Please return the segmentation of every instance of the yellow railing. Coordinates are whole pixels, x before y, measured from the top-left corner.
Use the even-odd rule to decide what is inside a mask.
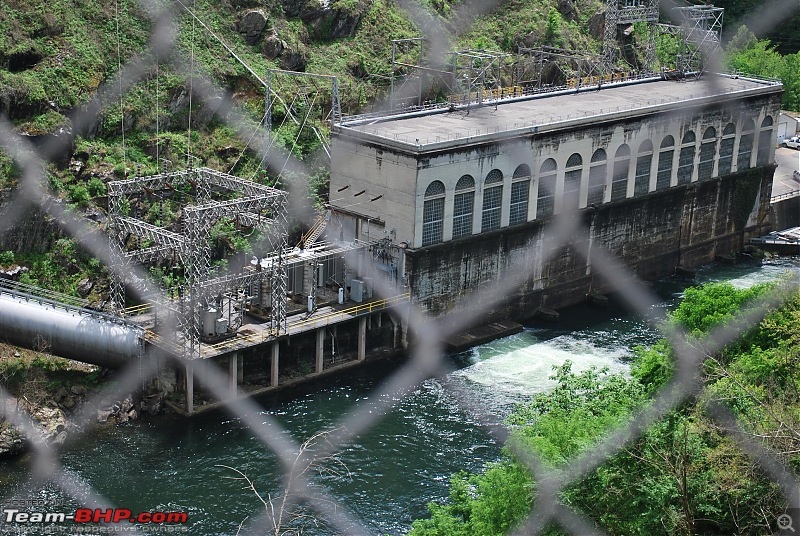
[[[160,335],[148,329],[144,331],[144,339],[155,346],[166,349],[172,352],[176,355],[179,356],[183,354],[183,347],[175,343],[164,338]]]
[[[127,308],[122,311],[122,317],[137,316],[143,314],[152,310],[153,306],[152,304],[141,304],[133,306]]]
[[[395,304],[410,301],[410,292],[399,295],[362,304],[339,311],[334,311],[322,315],[309,317],[295,322],[288,322],[288,334],[300,332],[306,326],[327,326],[339,320],[343,320],[385,309]],[[267,330],[265,332],[242,335],[209,346],[212,350],[219,352],[237,347],[247,343],[261,343],[269,336]]]
[[[394,304],[406,302],[410,299],[410,292],[393,297],[361,304],[350,308],[339,311],[335,311],[315,317],[310,317],[297,322],[294,322],[289,325],[290,332],[293,328],[301,328],[308,325],[318,325],[323,322],[321,325],[329,325],[333,318],[343,319],[350,317],[358,316],[362,314],[367,314],[384,309]]]
[[[209,345],[212,350],[216,352],[220,352],[237,347],[246,343],[252,343],[256,344],[264,341],[267,336],[267,331],[260,333],[255,333],[244,335],[240,335],[212,345]]]

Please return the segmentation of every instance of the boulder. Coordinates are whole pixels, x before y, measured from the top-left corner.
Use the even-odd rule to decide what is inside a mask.
[[[600,12],[591,16],[588,22],[588,30],[590,35],[596,39],[603,39],[604,34],[605,22],[605,12]]]
[[[94,283],[88,278],[84,278],[78,282],[76,289],[80,296],[85,297],[89,295],[93,287]]]
[[[283,53],[280,57],[279,63],[282,69],[292,71],[297,71],[301,72],[305,71],[307,63],[307,59],[306,55],[298,51],[289,51]]]
[[[74,398],[70,396],[65,396],[61,401],[61,406],[65,409],[70,410],[75,408],[77,404],[77,403]]]
[[[67,432],[65,431],[61,431],[52,439],[51,444],[54,445],[59,446],[64,444],[67,438]]]
[[[0,458],[13,457],[23,452],[26,446],[26,439],[13,427],[6,423],[0,423]]]
[[[112,411],[107,409],[103,409],[101,410],[97,410],[97,422],[102,423],[106,423],[112,414]]]
[[[70,389],[71,392],[75,395],[81,396],[85,395],[86,391],[85,387],[81,385],[73,385]]]
[[[119,403],[119,413],[126,414],[134,407],[134,403],[132,398],[130,395]]]
[[[261,36],[267,24],[267,18],[263,11],[259,10],[251,10],[243,14],[239,20],[237,26],[237,30],[244,40],[250,45],[255,44]]]
[[[152,416],[156,415],[162,411],[163,407],[164,394],[159,392],[144,397],[139,405],[142,412]]]
[[[264,40],[261,47],[262,53],[266,58],[272,60],[276,58],[287,48],[287,44],[279,38],[277,33],[274,29]]]
[[[570,21],[578,21],[578,13],[576,8],[572,0],[558,0],[557,7],[558,12],[563,16],[565,20]]]

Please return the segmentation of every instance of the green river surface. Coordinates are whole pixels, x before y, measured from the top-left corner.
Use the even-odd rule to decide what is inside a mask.
[[[373,534],[404,534],[414,519],[425,515],[427,502],[447,497],[450,475],[459,471],[480,471],[486,463],[498,459],[502,445],[484,424],[499,425],[514,406],[534,393],[547,389],[552,368],[570,359],[578,370],[592,366],[626,371],[635,345],[649,345],[659,338],[659,332],[639,317],[626,313],[617,298],[606,308],[573,307],[562,311],[559,324],[527,326],[523,332],[447,357],[454,370],[443,377],[422,382],[394,406],[394,410],[339,454],[350,476],[315,476],[315,482]],[[133,424],[95,429],[61,453],[60,462],[87,496],[92,488],[115,506],[137,511],[187,511],[189,535],[234,535],[243,519],[256,516],[262,511],[258,499],[239,482],[225,477],[235,476],[225,465],[244,470],[264,496],[279,489],[275,458],[238,419],[220,410],[188,419],[172,416],[144,419]],[[378,397],[372,392],[402,364],[384,361],[258,400],[264,413],[276,417],[284,429],[272,433],[290,433],[298,442],[331,426],[355,405],[375,406]],[[67,511],[88,505],[87,499],[70,497],[52,484],[33,484],[34,456],[30,455],[0,464],[0,493],[7,506],[10,499],[35,498],[61,507],[43,507],[42,511]],[[741,287],[777,278],[781,273],[798,268],[797,259],[783,258],[758,263],[744,263],[733,266],[712,265],[699,270],[694,284],[726,279]],[[674,307],[690,280],[670,277],[653,285],[661,301],[653,309]],[[6,525],[0,519],[0,534],[38,534],[36,530]],[[333,534],[329,527],[312,528],[307,534]],[[481,420],[466,410],[465,404],[481,412]]]

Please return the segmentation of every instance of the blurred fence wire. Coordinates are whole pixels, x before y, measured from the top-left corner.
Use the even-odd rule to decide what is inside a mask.
[[[407,361],[375,393],[379,406],[355,407],[328,430],[319,430],[314,445],[296,443],[288,433],[277,433],[283,426],[251,399],[230,400],[225,407],[230,414],[241,421],[280,462],[287,500],[279,511],[267,502],[239,527],[242,534],[265,533],[282,524],[278,516],[299,504],[336,534],[371,534],[369,526],[341,501],[314,484],[307,470],[330,458],[371,429],[420,382],[448,371],[443,356],[443,339],[477,324],[486,310],[514,293],[528,275],[524,267],[492,285],[487,285],[444,318],[432,318],[413,303],[396,313],[405,316],[416,342]],[[525,464],[538,484],[535,506],[515,534],[535,534],[552,521],[574,534],[601,534],[589,518],[558,503],[559,492],[622,450],[625,444],[641,436],[647,427],[686,401],[701,387],[698,371],[704,358],[737,339],[742,330],[759,322],[769,308],[780,304],[795,289],[795,279],[775,288],[766,298],[696,344],[689,344],[686,334],[674,328],[663,332],[675,350],[677,362],[674,378],[657,395],[649,407],[561,471],[550,470],[532,452],[511,448],[516,456]],[[184,52],[179,54],[175,30],[190,8],[179,1],[165,10],[161,4],[141,0],[141,11],[152,15],[149,47],[120,67],[119,72],[70,117],[75,133],[96,122],[159,64],[169,64],[185,81],[196,104],[204,103],[261,157],[268,173],[301,177],[311,174],[305,163],[279,148],[261,122],[251,120],[224,89],[207,77],[198,74]],[[18,187],[0,213],[0,233],[7,233],[32,207],[52,218],[89,253],[111,267],[116,266],[106,238],[93,223],[68,208],[49,191],[46,168],[69,148],[70,138],[54,136],[38,147],[16,133],[13,124],[0,118],[0,147],[14,159],[22,174]],[[88,508],[111,508],[109,501],[75,474],[65,469],[60,460],[60,448],[42,441],[25,412],[6,409],[4,417],[30,438],[35,461],[32,479],[53,484]],[[662,330],[664,317],[653,316],[653,305],[662,301],[647,287],[640,284],[628,268],[601,245],[593,244],[591,252],[592,270],[612,284],[629,308]],[[800,507],[797,479],[773,452],[748,438],[725,408],[715,407],[713,417],[779,486],[790,503]],[[90,433],[98,410],[141,386],[142,378],[155,375],[154,365],[146,361],[122,369],[113,390],[105,390],[83,405],[76,419],[84,433]],[[398,4],[429,40],[432,54],[443,57],[451,48],[452,35],[439,19],[424,14],[414,2],[402,0]],[[543,263],[569,244],[577,248],[576,254],[585,258],[590,254],[569,242],[582,221],[570,213],[554,218],[548,228],[546,246],[542,249]],[[216,367],[201,361],[192,364],[197,378],[219,401],[229,398],[229,378]],[[314,217],[302,181],[286,180],[292,217],[310,226]],[[501,442],[506,440],[509,432],[447,382],[441,385]],[[502,6],[500,0],[468,0],[456,4],[452,27],[459,27],[476,16]],[[399,293],[375,273],[376,291],[383,296],[393,296]],[[764,6],[760,24],[776,24],[778,10]],[[140,268],[124,265],[144,282],[147,276]],[[0,386],[0,399],[11,397],[4,386]],[[14,497],[16,490],[3,490],[4,499]]]

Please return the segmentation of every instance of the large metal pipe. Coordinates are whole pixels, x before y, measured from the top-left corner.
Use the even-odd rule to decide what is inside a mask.
[[[48,352],[61,357],[110,368],[119,368],[142,355],[142,329],[115,320],[109,316],[55,303],[42,299],[9,294],[4,292],[0,294],[0,340],[14,345]]]

